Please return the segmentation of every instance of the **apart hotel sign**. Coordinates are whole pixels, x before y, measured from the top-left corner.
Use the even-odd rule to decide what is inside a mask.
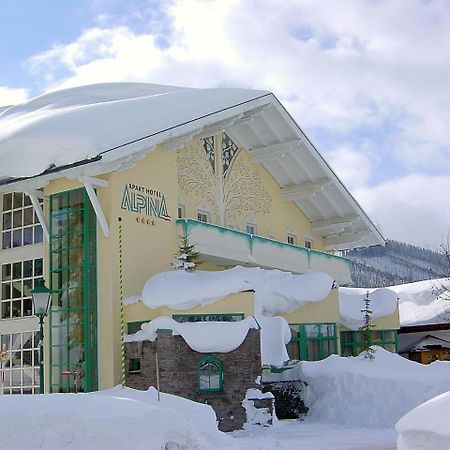
[[[171,218],[168,212],[164,194],[157,190],[151,189],[144,186],[128,183],[124,189],[122,198],[121,209],[136,213],[142,216],[150,217],[171,221]]]

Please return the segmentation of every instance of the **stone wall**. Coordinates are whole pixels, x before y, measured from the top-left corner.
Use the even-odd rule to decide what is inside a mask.
[[[153,342],[149,341],[126,343],[126,383],[129,387],[146,391],[150,386],[156,386],[156,375],[155,354],[158,354],[160,382],[161,392],[177,395],[199,402],[206,403],[212,406],[216,414],[220,430],[229,431],[241,428],[246,420],[245,411],[241,404],[248,388],[260,388],[254,383],[261,371],[260,334],[258,330],[251,329],[242,345],[231,353],[209,353],[223,362],[223,392],[199,392],[198,381],[197,363],[206,354],[195,352],[189,347],[181,336],[173,336],[171,331],[159,330],[157,339]],[[130,373],[130,359],[140,358],[140,373]]]

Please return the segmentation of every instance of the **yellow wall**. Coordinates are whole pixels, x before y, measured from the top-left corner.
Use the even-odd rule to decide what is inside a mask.
[[[186,218],[197,219],[197,211],[202,204],[201,209],[209,209],[211,213],[211,223],[244,231],[247,219],[254,219],[257,229],[257,234],[263,236],[286,242],[288,232],[295,234],[297,238],[297,245],[304,245],[305,238],[311,238],[310,231],[312,225],[293,202],[286,202],[281,197],[281,188],[261,164],[252,164],[247,150],[241,148],[234,159],[223,186],[218,180],[222,179],[219,169],[213,174],[210,164],[207,160],[202,142],[198,140],[189,142],[182,148],[178,150],[179,201],[186,207]],[[249,209],[242,208],[238,210],[240,204],[244,204],[245,200],[241,202],[236,201],[232,208],[221,218],[218,206],[223,195],[220,189],[224,189],[224,195],[229,197],[234,191],[245,192],[247,186],[245,182],[246,176],[256,187],[249,194],[256,200],[247,202],[254,207]],[[314,237],[314,248],[320,250],[324,249],[322,237]],[[220,134],[215,137],[216,161],[220,153],[221,143]],[[213,195],[205,195],[205,192],[213,192]],[[231,183],[235,186],[234,190],[230,188]],[[268,212],[263,211],[268,204]],[[261,201],[262,197],[270,201]]]
[[[98,336],[99,388],[108,388],[120,382],[120,302],[119,263],[119,222],[117,218],[122,217],[123,291],[124,298],[141,292],[144,284],[151,275],[165,270],[169,270],[177,249],[176,236],[177,188],[176,165],[176,153],[163,153],[157,150],[148,155],[134,167],[124,171],[112,173],[104,177],[109,183],[108,188],[97,188],[98,197],[110,228],[110,237],[104,238],[101,228],[97,227],[98,287]],[[172,221],[152,217],[153,225],[136,221],[144,216],[121,208],[124,187],[129,183],[142,186],[159,191],[164,194]],[[45,195],[79,187],[81,183],[62,179],[51,182],[45,189]]]
[[[242,292],[242,293],[230,295],[219,301],[211,305],[201,306],[187,310],[177,310],[165,307],[154,309],[150,309],[141,302],[126,306],[125,311],[126,322],[133,322],[151,320],[159,316],[167,316],[171,317],[175,314],[219,314],[242,313],[246,317],[254,315],[254,292]]]
[[[319,302],[306,304],[305,306],[294,311],[288,314],[280,314],[291,324],[326,323],[337,323],[339,319],[338,289],[333,289],[327,298]]]

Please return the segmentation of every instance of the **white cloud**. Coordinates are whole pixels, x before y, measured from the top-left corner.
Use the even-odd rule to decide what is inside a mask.
[[[449,88],[450,66],[450,13],[447,0],[349,1],[338,0],[274,2],[270,0],[178,0],[164,3],[170,24],[164,47],[158,44],[159,32],[150,25],[146,31],[138,33],[124,25],[109,28],[103,27],[86,30],[72,43],[57,46],[32,58],[28,63],[36,75],[45,78],[47,88],[52,88],[107,81],[140,81],[197,87],[236,86],[273,90],[307,133],[327,133],[327,148],[323,148],[339,175],[352,188],[357,188],[362,203],[384,227],[386,235],[419,242],[425,234],[434,244],[448,228],[449,221],[440,205],[447,204],[443,194],[447,181],[444,175],[450,170]],[[388,182],[385,174],[395,173],[398,179]],[[396,167],[386,171],[385,161]],[[427,223],[432,219],[436,231]]]
[[[355,196],[361,205],[380,227],[385,237],[399,240],[432,248],[439,249],[440,245],[445,242],[450,229],[450,176],[439,176],[411,175],[383,183],[377,186],[360,188],[355,191]]]
[[[16,89],[0,86],[0,108],[3,106],[8,106],[13,105],[24,102],[28,98],[28,93],[27,89]]]
[[[341,147],[327,154],[327,160],[340,179],[348,188],[352,190],[362,186],[366,186],[371,177],[372,167],[372,163],[367,156],[351,148],[345,147]]]

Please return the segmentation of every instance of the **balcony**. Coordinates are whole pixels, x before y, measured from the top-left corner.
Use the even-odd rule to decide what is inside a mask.
[[[191,244],[196,244],[196,251],[200,252],[204,261],[214,264],[231,265],[259,266],[264,268],[285,270],[295,273],[305,273],[309,271],[318,271],[327,273],[339,283],[351,283],[350,268],[350,260],[337,256],[300,246],[288,244],[283,242],[211,224],[189,219],[177,219],[178,234],[189,235]]]

